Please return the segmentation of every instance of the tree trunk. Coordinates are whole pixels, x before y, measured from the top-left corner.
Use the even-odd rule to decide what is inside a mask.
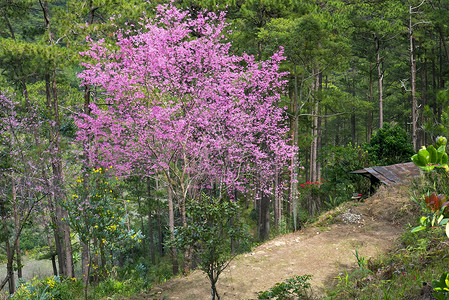
[[[156,265],[155,256],[154,237],[152,219],[152,210],[151,205],[149,205],[148,214],[148,225],[149,227],[148,231],[150,247],[151,259],[152,265]],[[148,200],[150,203],[151,199],[151,189],[150,178],[147,178],[147,192]]]
[[[49,251],[51,255],[52,266],[53,270],[53,274],[54,276],[58,276],[58,271],[56,263],[56,256],[55,251],[53,248],[53,247],[49,233],[47,233],[47,239],[49,247]],[[45,226],[48,227],[49,225],[49,224],[45,222]]]
[[[290,194],[290,200],[288,206],[288,210],[289,220],[291,215],[293,215],[293,225],[295,232],[297,229],[298,203],[298,187],[297,183],[298,177],[298,160],[299,162],[298,154],[299,154],[297,150],[291,160],[291,171]],[[294,114],[292,133],[292,137],[293,145],[297,146],[299,141],[298,132],[298,121],[301,108],[301,103],[302,99],[300,98],[298,88],[298,83],[297,66],[295,63],[294,68],[294,96],[292,99],[292,111]]]
[[[61,150],[59,130],[60,126],[59,115],[59,106],[57,94],[56,73],[56,64],[54,61],[50,79],[50,73],[45,74],[47,105],[47,109],[50,115],[54,119],[50,123],[50,135],[53,140],[49,142],[54,146],[51,152],[51,161],[53,173],[53,184],[55,199],[54,211],[56,224],[55,231],[55,235],[59,241],[59,246],[58,261],[61,261],[60,266],[60,272],[62,276],[73,277],[73,263],[70,230],[69,225],[63,220],[67,219],[67,213],[60,204],[59,201],[63,201],[64,194],[61,191],[63,187],[62,150]],[[48,34],[48,44],[51,45],[53,44],[50,22],[50,13],[48,5],[48,1],[43,1],[39,0],[44,17],[45,28]]]
[[[277,229],[279,225],[281,220],[281,203],[280,198],[281,198],[278,191],[279,187],[279,176],[277,168],[275,168],[274,181],[273,185],[274,189],[274,225]]]
[[[174,239],[174,216],[173,197],[171,188],[169,184],[167,184],[167,196],[168,200],[169,222],[169,227],[170,235],[172,242]],[[172,246],[171,245],[170,250],[172,262],[172,270],[174,275],[178,274],[179,270],[178,264],[176,247]]]
[[[260,210],[259,231],[259,239],[260,241],[264,241],[268,239],[269,237],[269,227],[270,215],[269,213],[270,199],[268,195],[265,192],[261,191],[260,204]]]
[[[150,210],[148,213],[148,217],[149,235],[150,246],[151,260],[152,264],[155,265],[156,263],[155,254],[154,239],[153,235],[154,236],[152,220],[152,213]]]
[[[9,278],[8,286],[9,290],[9,294],[11,295],[15,293],[15,281],[13,264],[14,262],[14,251],[11,246],[9,242],[9,241],[8,237],[5,242],[6,253],[7,257],[7,275]],[[4,222],[4,229],[6,225]],[[7,231],[7,229],[4,230]]]
[[[377,36],[377,34],[375,34],[375,38],[376,58],[376,62],[378,77],[378,81],[379,101],[379,128],[383,128],[383,121],[384,123],[383,116],[383,77],[382,64],[380,54],[380,42]]]
[[[413,8],[410,4],[409,9],[409,45],[411,73],[411,91],[412,113],[412,141],[415,152],[418,150],[417,135],[417,130],[418,112],[416,94],[416,61],[414,55],[415,55],[414,50],[414,46],[413,27],[412,20]]]
[[[421,97],[421,103],[422,107],[426,107],[427,103],[427,60],[425,57],[422,61],[422,66],[420,74],[421,74],[421,92],[422,90]],[[426,131],[423,130],[420,135],[419,144],[420,145],[427,145],[426,138],[427,140]],[[421,124],[425,124],[426,120],[423,110],[421,112]]]
[[[6,220],[7,220],[7,214],[5,204],[5,197],[1,197],[4,199],[0,199],[0,212],[1,214],[3,234],[5,238],[5,247],[7,259],[7,275],[5,279],[8,282],[9,294],[14,294],[15,290],[15,282],[13,265],[14,261],[14,244],[11,248],[9,237],[10,239],[10,234]],[[2,284],[6,284],[5,280]]]
[[[369,109],[366,116],[366,142],[369,142],[371,138],[373,130],[373,110]],[[369,85],[369,91],[368,89],[369,97],[369,101],[370,103],[374,103],[373,83],[373,79],[371,65],[371,61],[370,63],[369,82],[368,87]]]
[[[313,119],[313,123],[311,132],[312,138],[312,143],[310,149],[310,171],[309,180],[313,182],[317,180],[317,165],[318,143],[318,125],[319,103],[318,99],[315,99],[315,103],[314,108],[312,111]],[[321,85],[320,77],[321,77],[318,69],[315,70],[316,78],[313,84],[313,90],[318,91]]]
[[[87,243],[83,242],[81,242],[82,256],[81,260],[82,262],[82,270],[83,282],[85,285],[86,287],[89,283],[89,259],[90,261],[89,254],[89,246]]]
[[[87,299],[89,279],[89,266],[90,262],[89,247],[90,238],[86,241],[81,241],[81,245],[82,253],[81,257],[82,273],[82,279],[85,286],[85,299]],[[83,162],[83,186],[86,190],[89,180],[89,174],[88,169],[91,164],[89,155],[88,150],[90,140],[83,142],[83,153],[84,157]],[[84,88],[84,113],[90,117],[90,88],[86,85]]]
[[[18,207],[17,200],[15,184],[14,173],[15,172],[11,171],[12,194],[13,205],[13,209],[15,228],[15,235],[17,236],[16,240],[16,244],[14,245],[16,248],[16,256],[17,270],[18,278],[20,279],[23,277],[22,272],[22,264],[21,257],[20,246],[19,229],[20,231],[19,224]]]
[[[215,278],[215,277],[212,273],[209,277],[211,285],[211,300],[215,300],[215,299],[219,300],[220,298],[220,297],[216,288],[216,283],[218,279],[219,278]]]
[[[99,282],[99,254],[98,256],[99,250],[98,243],[98,239],[95,235],[93,238],[93,247],[94,251],[93,258],[93,264],[92,269],[93,267],[93,282],[96,284],[100,283]]]

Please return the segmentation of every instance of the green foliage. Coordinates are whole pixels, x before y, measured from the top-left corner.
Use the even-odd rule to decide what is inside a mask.
[[[189,246],[193,247],[198,256],[201,269],[206,270],[212,265],[217,264],[222,267],[232,256],[229,250],[230,239],[239,240],[245,238],[246,234],[242,223],[238,219],[239,207],[237,203],[207,196],[203,194],[201,199],[188,200],[186,205],[188,222],[187,227],[179,227],[175,230],[176,244],[179,247],[184,249]]]
[[[39,280],[36,278],[28,282],[19,282],[16,293],[10,298],[16,300],[28,299],[39,300],[51,300],[79,299],[79,295],[82,295],[83,287],[82,283],[74,278],[70,279],[63,279],[58,276],[53,276]]]
[[[437,300],[447,300],[449,296],[448,294],[449,292],[449,273],[447,272],[443,272],[445,273],[441,274],[440,280],[432,280],[432,284],[434,292],[433,295]]]
[[[123,281],[118,280],[113,278],[109,278],[99,283],[99,285],[95,287],[91,293],[93,294],[93,298],[96,299],[110,298],[112,296],[116,296],[125,297],[140,292],[142,288],[142,278],[129,278]]]
[[[388,165],[406,162],[410,162],[410,157],[414,154],[413,147],[405,130],[396,124],[393,125],[385,123],[383,128],[378,130],[371,139],[369,143],[363,145],[363,149],[367,151],[370,156],[370,160],[374,162],[378,165]]]
[[[431,299],[432,294],[438,299],[448,299],[446,298],[439,298],[430,287],[430,285],[422,286],[422,282],[431,282],[435,275],[446,273],[449,260],[447,253],[446,239],[442,234],[441,228],[436,228],[430,231],[413,233],[406,231],[401,238],[402,244],[395,250],[379,257],[367,260],[361,264],[366,266],[361,272],[359,268],[352,270],[348,270],[339,274],[336,278],[336,285],[327,291],[328,299],[427,299]],[[432,287],[437,287],[440,285],[433,282]],[[424,295],[430,298],[426,298],[422,295]],[[440,277],[438,281],[442,281]]]
[[[415,202],[421,206],[426,215],[420,218],[420,225],[412,229],[412,232],[420,231],[430,227],[441,226],[446,226],[446,234],[449,238],[449,218],[447,218],[447,212],[446,208],[449,204],[446,195],[449,195],[449,179],[448,156],[446,152],[447,138],[439,136],[436,141],[435,146],[431,145],[420,149],[417,154],[413,155],[412,160],[416,165],[426,172],[426,184],[429,186],[424,188],[425,193],[421,192],[421,197],[414,198]]]
[[[353,251],[353,254],[355,257],[357,261],[357,265],[358,265],[360,269],[365,269],[367,266],[367,260],[363,255],[362,257],[356,249],[354,253]]]
[[[277,299],[281,300],[286,299],[290,299],[294,297],[298,297],[300,299],[307,299],[309,296],[309,292],[311,285],[308,281],[313,277],[310,275],[304,275],[302,276],[298,276],[292,277],[288,279],[281,283],[276,283],[273,287],[266,291],[262,291],[258,292],[258,299]]]
[[[431,145],[426,148],[425,146],[417,152],[419,153],[412,155],[412,160],[416,166],[420,167],[424,171],[429,172],[435,168],[444,169],[445,171],[449,171],[448,164],[449,160],[448,155],[446,151],[447,138],[441,136],[437,138],[435,146]]]
[[[436,93],[436,103],[438,106],[443,108],[441,114],[435,113],[434,109],[427,104],[424,109],[424,113],[426,120],[423,126],[426,132],[430,133],[435,137],[439,135],[449,136],[449,89],[444,89],[446,90],[441,90]]]
[[[19,281],[16,293],[10,298],[16,300],[23,300],[27,299],[38,300],[49,300],[84,299],[83,283],[75,278],[67,279],[63,279],[58,276],[53,276],[48,278],[40,279],[35,278],[29,282]],[[142,279],[133,276],[133,277],[121,280],[113,278],[108,278],[92,288],[90,292],[89,299],[101,299],[118,296],[123,297],[129,296],[137,293],[141,291],[143,287]]]
[[[333,147],[325,149],[323,157],[326,157],[326,161],[323,164],[323,175],[324,179],[321,189],[326,192],[323,197],[323,201],[328,202],[329,209],[351,199],[353,193],[360,193],[366,196],[369,192],[370,186],[370,181],[366,178],[358,175],[352,174],[350,172],[368,167],[372,164],[369,159],[368,153],[360,147],[354,147],[350,145],[346,147]]]
[[[308,181],[301,184],[300,183],[298,191],[299,195],[299,199],[301,207],[307,211],[309,216],[313,216],[317,214],[321,207],[321,198],[324,197],[326,192],[321,189],[321,181],[312,182]]]
[[[117,178],[111,172],[112,167],[104,169],[103,168],[93,169],[85,179],[78,178],[74,187],[74,193],[70,199],[63,204],[69,213],[69,224],[79,235],[83,242],[88,243],[92,237],[97,238],[108,246],[113,247],[119,246],[123,247],[125,242],[140,242],[140,234],[132,231],[128,231],[125,225],[126,213],[125,207],[128,201],[118,199],[118,183]]]
[[[235,254],[230,251],[230,245],[232,240],[238,242],[247,238],[246,230],[239,218],[239,207],[236,202],[208,196],[204,194],[198,199],[191,199],[186,202],[186,213],[188,222],[186,227],[178,227],[175,231],[175,245],[183,249],[191,247],[194,251],[198,261],[199,268],[207,274],[211,282],[212,293],[216,292],[215,288],[215,284],[220,274],[226,267]]]

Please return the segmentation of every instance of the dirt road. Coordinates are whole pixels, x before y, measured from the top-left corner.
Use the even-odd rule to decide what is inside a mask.
[[[332,283],[334,279],[339,273],[357,266],[354,253],[357,249],[359,255],[367,258],[376,256],[393,248],[406,225],[414,222],[414,215],[412,211],[416,209],[408,193],[408,189],[403,187],[381,187],[374,196],[362,202],[347,203],[333,211],[323,215],[317,223],[310,227],[300,231],[278,237],[259,246],[251,252],[238,256],[223,273],[220,277],[217,287],[222,299],[256,299],[258,291],[266,290],[275,284],[295,275],[309,274],[313,276],[312,285],[315,295],[324,295],[326,286]],[[210,299],[210,287],[206,275],[198,270],[186,277],[176,278],[160,286],[154,287],[148,296],[141,295],[138,299],[176,299],[189,300]]]

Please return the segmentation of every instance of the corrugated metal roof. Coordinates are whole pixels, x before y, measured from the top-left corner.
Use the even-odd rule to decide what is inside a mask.
[[[403,163],[386,166],[381,166],[371,167],[351,172],[351,173],[356,174],[365,175],[369,174],[377,178],[383,183],[387,185],[394,183],[399,183],[420,176],[421,169],[412,162],[408,163]]]

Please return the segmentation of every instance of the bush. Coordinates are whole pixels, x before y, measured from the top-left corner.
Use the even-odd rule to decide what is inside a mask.
[[[24,281],[19,281],[15,294],[10,298],[15,300],[36,299],[42,300],[51,299],[59,300],[72,299],[79,299],[79,296],[83,294],[83,283],[75,279],[70,279],[64,280],[57,276],[51,276],[53,277],[48,277],[41,280],[34,279],[28,282]]]
[[[304,275],[302,276],[297,276],[287,279],[281,283],[276,283],[273,287],[266,291],[262,291],[258,292],[258,299],[290,299],[294,297],[298,297],[300,299],[307,299],[309,296],[309,290],[312,285],[308,282],[311,278],[311,275]]]
[[[379,165],[388,165],[406,162],[410,162],[410,159],[414,152],[413,146],[410,141],[408,134],[399,125],[384,123],[384,127],[378,130],[371,139],[369,143],[363,145],[363,149],[367,151],[370,157],[370,160]]]

